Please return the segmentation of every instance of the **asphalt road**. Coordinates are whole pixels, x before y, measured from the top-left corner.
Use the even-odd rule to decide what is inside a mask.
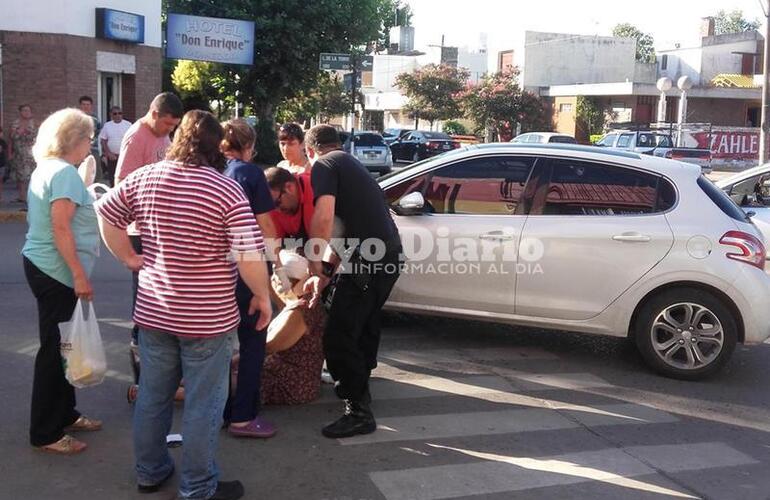
[[[698,498],[723,499],[770,499],[770,391],[767,387],[770,345],[739,347],[727,368],[713,379],[695,384],[661,378],[646,370],[637,354],[623,340],[432,318],[388,315],[381,354],[372,389],[380,429],[375,434],[339,441],[322,438],[319,427],[336,417],[341,407],[326,385],[321,401],[300,407],[267,407],[263,414],[278,425],[279,435],[269,440],[237,440],[222,432],[218,457],[223,479],[241,479],[247,490],[246,498],[355,500],[366,499],[622,499]],[[27,444],[27,430],[33,361],[37,342],[36,309],[22,274],[20,256],[24,227],[20,224],[0,224],[0,333],[0,396],[6,409],[0,415],[0,499],[173,499],[177,478],[157,495],[135,494],[131,445],[131,407],[124,398],[130,377],[128,354],[129,275],[104,251],[93,276],[96,307],[112,371],[102,385],[77,392],[81,411],[105,421],[104,431],[82,436],[90,448],[81,456],[61,457],[39,453]]]

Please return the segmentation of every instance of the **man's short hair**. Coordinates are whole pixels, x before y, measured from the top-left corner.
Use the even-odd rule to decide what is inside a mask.
[[[268,185],[271,190],[281,190],[287,182],[291,182],[296,183],[297,181],[295,176],[291,172],[286,169],[277,167],[270,167],[264,172]]]
[[[122,111],[121,107],[119,106],[113,106],[110,108],[110,112],[118,111]]]
[[[278,135],[279,140],[290,140],[295,139],[301,144],[304,140],[305,135],[302,128],[299,124],[295,123],[285,123],[279,128]]]
[[[164,92],[157,95],[152,101],[150,105],[150,111],[157,111],[159,116],[171,116],[175,118],[182,118],[184,114],[184,107],[182,101],[173,92]]]
[[[90,96],[86,95],[82,95],[84,96],[79,97],[78,103],[88,102],[92,104],[93,104],[93,100]]]
[[[311,148],[321,154],[336,149],[340,149],[341,147],[339,135],[337,131],[333,126],[325,124],[313,126],[306,134],[305,137],[305,142],[306,146]]]

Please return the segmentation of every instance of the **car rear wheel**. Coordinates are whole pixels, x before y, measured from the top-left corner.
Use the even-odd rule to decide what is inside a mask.
[[[413,162],[417,162],[420,161],[419,151],[415,151],[413,155],[412,160]]]
[[[738,336],[737,320],[731,310],[714,294],[695,288],[678,288],[664,291],[651,299],[640,309],[634,327],[635,342],[643,358],[656,371],[669,377],[687,380],[702,379],[717,372],[730,358],[735,348]]]

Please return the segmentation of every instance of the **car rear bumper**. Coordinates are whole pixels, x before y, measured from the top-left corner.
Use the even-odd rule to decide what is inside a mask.
[[[770,275],[758,269],[744,264],[744,268],[736,281],[724,292],[734,301],[740,312],[744,328],[744,340],[746,344],[752,344],[761,343],[770,338]]]

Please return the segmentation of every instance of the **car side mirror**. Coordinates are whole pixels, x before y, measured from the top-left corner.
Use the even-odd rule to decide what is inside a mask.
[[[400,198],[394,207],[394,211],[399,215],[407,216],[414,215],[422,215],[425,204],[424,196],[419,192],[412,192]]]

